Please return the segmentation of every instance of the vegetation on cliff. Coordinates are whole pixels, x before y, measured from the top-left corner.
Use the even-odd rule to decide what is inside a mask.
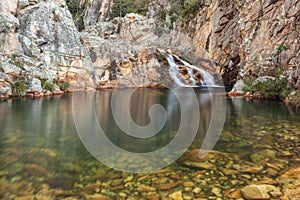
[[[69,11],[70,11],[75,22],[75,24],[78,30],[81,31],[85,29],[83,18],[84,12],[87,7],[89,4],[89,0],[81,1],[83,0],[68,0],[66,1]]]
[[[277,78],[273,78],[275,79],[268,79],[264,81],[260,81],[251,79],[247,80],[244,80],[244,85],[243,90],[245,93],[248,92],[252,94],[260,94],[261,97],[268,98],[279,99],[283,100],[287,97],[290,92],[290,88],[289,90],[287,86],[288,81],[283,79]]]
[[[141,0],[143,1],[135,0],[115,0],[111,10],[110,16],[111,18],[120,17],[124,17],[126,14],[131,13],[136,13],[144,15],[146,15],[147,10],[148,12],[148,7],[151,0]]]
[[[23,81],[25,80],[17,80],[16,82],[12,83],[11,82],[12,90],[12,95],[14,96],[21,97],[19,96],[23,96],[27,93],[26,92],[27,87],[25,82]]]

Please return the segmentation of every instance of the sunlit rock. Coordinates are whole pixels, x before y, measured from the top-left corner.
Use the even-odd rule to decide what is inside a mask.
[[[241,192],[244,198],[247,199],[267,199],[279,197],[282,194],[278,188],[272,185],[249,185],[241,189]]]

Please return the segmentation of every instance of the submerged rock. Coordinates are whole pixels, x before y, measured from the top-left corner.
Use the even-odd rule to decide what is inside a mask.
[[[300,166],[298,166],[286,171],[283,174],[277,178],[280,183],[283,184],[283,192],[285,196],[289,199],[300,199]]]
[[[174,200],[183,200],[182,193],[181,191],[177,191],[169,195],[170,198]]]
[[[250,156],[251,159],[254,163],[261,164],[268,162],[270,159],[274,159],[276,156],[276,152],[272,150],[266,149],[267,150],[263,150],[255,153]]]
[[[249,185],[241,189],[241,192],[244,198],[249,199],[270,199],[275,197],[279,197],[281,194],[280,190],[276,187],[272,185]]]
[[[51,177],[53,174],[41,166],[33,164],[25,164],[23,167],[23,168],[28,174],[36,176],[47,177]]]

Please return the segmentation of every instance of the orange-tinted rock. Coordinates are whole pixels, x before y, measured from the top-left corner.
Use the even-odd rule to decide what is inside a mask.
[[[231,189],[229,190],[228,190],[224,192],[224,196],[231,199],[236,199],[241,198],[241,193],[240,189]]]
[[[177,191],[175,192],[168,196],[173,200],[183,200],[182,193],[181,191]]]
[[[300,199],[300,166],[297,166],[285,172],[279,177],[277,178],[279,182],[283,184],[283,192],[286,197],[290,199]]]

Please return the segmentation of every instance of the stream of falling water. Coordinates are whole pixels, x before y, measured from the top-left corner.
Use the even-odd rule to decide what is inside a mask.
[[[171,53],[170,53],[167,58],[170,68],[169,69],[169,73],[172,78],[178,86],[191,86],[182,82],[178,76],[179,72],[179,68],[177,64],[175,63],[174,58],[174,57],[182,63],[187,69],[188,74],[189,74],[190,80],[194,86],[195,84],[196,86],[196,81],[193,76],[194,75],[193,70],[194,70],[198,71],[201,75],[203,79],[201,82],[202,85],[210,86],[214,86],[215,85],[215,81],[213,76],[209,73],[203,69],[193,65],[179,58],[178,56]]]

